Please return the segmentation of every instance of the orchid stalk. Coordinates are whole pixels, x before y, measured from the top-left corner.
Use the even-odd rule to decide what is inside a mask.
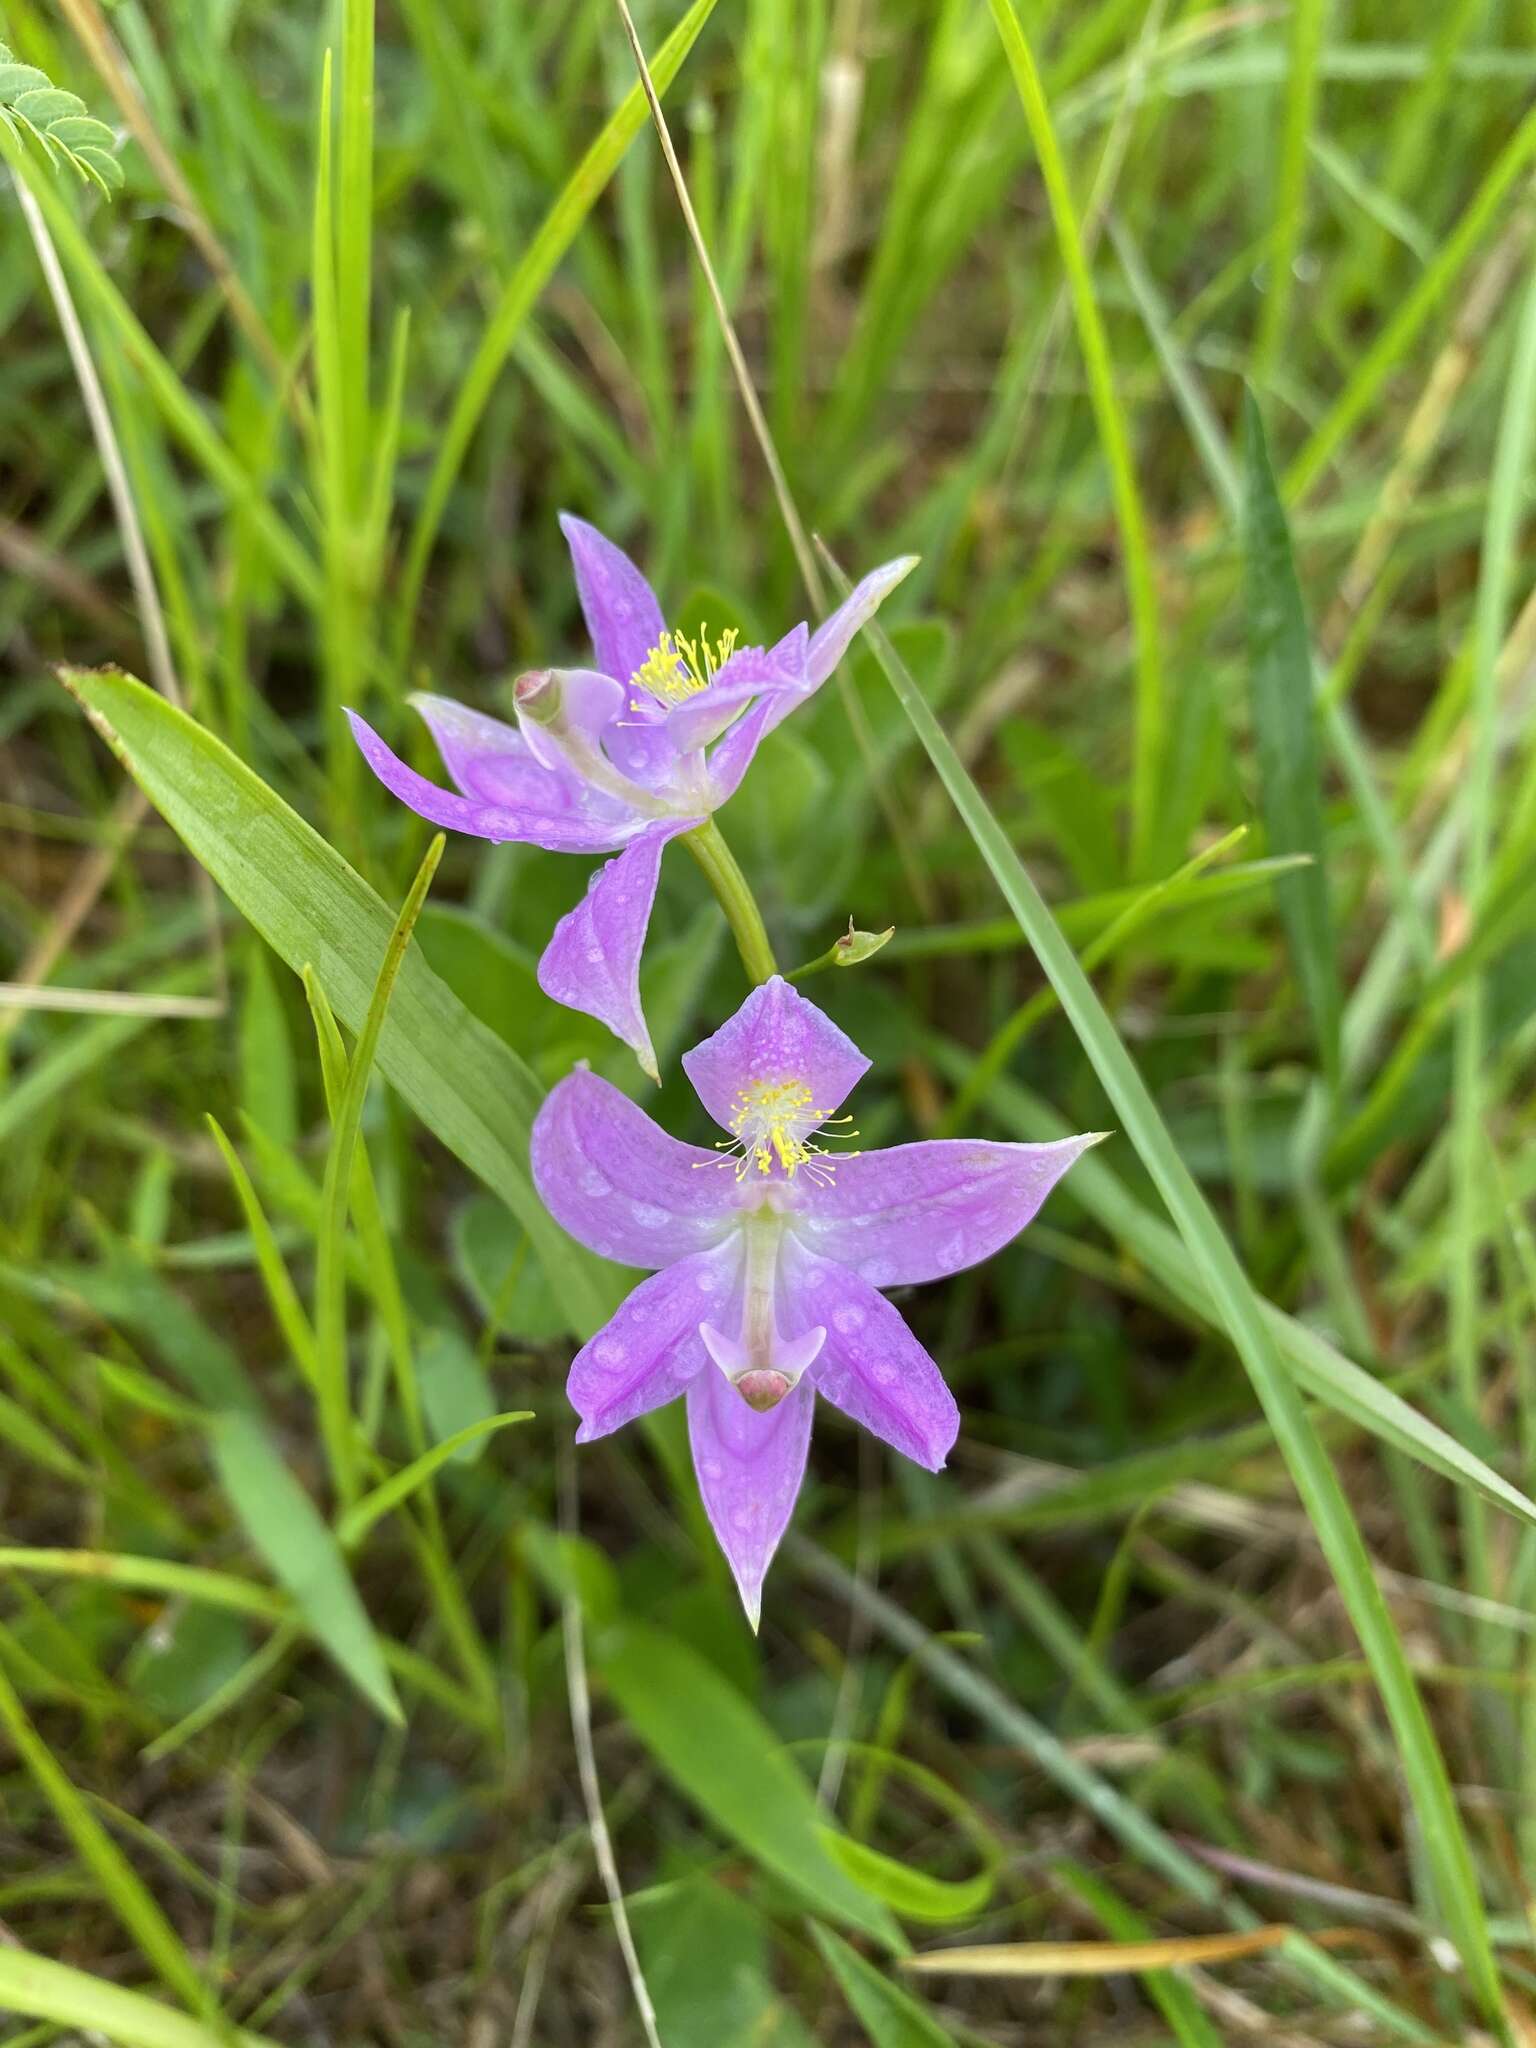
[[[755,896],[713,818],[739,785],[764,738],[827,679],[859,629],[914,565],[903,557],[870,573],[814,633],[802,622],[767,649],[668,629],[652,587],[626,555],[583,520],[561,517],[597,667],[531,671],[515,684],[516,727],[437,696],[415,697],[455,788],[436,786],[399,759],[361,718],[349,713],[362,754],[390,792],[438,826],[568,853],[612,852],[579,905],[558,922],[537,970],[545,993],[604,1022],[660,1078],[639,995],[639,965],[666,844],[681,837],[704,871],[728,921],[753,989],[735,1015],[682,1059],[703,1106],[727,1134],[712,1152],[674,1140],[620,1090],[582,1065],[553,1088],[532,1128],[532,1173],[545,1207],[571,1235],[601,1256],[651,1271],[573,1360],[567,1390],[587,1443],[681,1396],[702,1498],[754,1630],[760,1621],[763,1581],[802,1486],[817,1395],[927,1470],[941,1469],[959,1431],[959,1412],[939,1368],[880,1290],[942,1278],[988,1257],[1020,1232],[1095,1134],[1038,1145],[943,1139],[860,1153],[842,1104],[870,1064],[845,1033],[780,975]],[[796,975],[869,958],[891,934],[850,932]]]

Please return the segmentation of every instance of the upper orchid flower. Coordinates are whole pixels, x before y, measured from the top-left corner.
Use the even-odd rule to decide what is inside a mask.
[[[790,1515],[803,1477],[816,1393],[927,1469],[940,1469],[959,1429],[958,1410],[937,1366],[878,1288],[938,1279],[990,1256],[1031,1220],[1055,1182],[1097,1137],[1090,1134],[1041,1145],[953,1140],[832,1156],[817,1141],[870,1062],[819,1009],[775,976],[682,1062],[705,1107],[729,1135],[713,1153],[673,1140],[620,1091],[582,1067],[555,1086],[532,1130],[532,1169],[543,1203],[571,1234],[605,1257],[655,1270],[574,1358],[567,1391],[582,1420],[577,1441],[591,1441],[686,1391],[692,1452],[703,1500],[755,1628],[763,1579]]]
[[[540,985],[554,1000],[594,1015],[634,1049],[647,1073],[657,1079],[656,1061],[639,1000],[639,964],[665,843],[700,823],[734,793],[764,736],[826,681],[860,627],[914,564],[913,556],[897,559],[870,574],[814,633],[800,623],[771,648],[735,646],[735,634],[687,636],[667,629],[658,601],[636,565],[592,526],[562,514],[583,613],[595,648],[596,669],[544,670],[524,674],[515,685],[516,728],[435,695],[414,696],[459,794],[430,783],[400,760],[358,715],[347,714],[366,760],[391,792],[432,823],[495,841],[522,841],[555,851],[620,853],[593,876],[586,899],[559,922],[538,967]]]

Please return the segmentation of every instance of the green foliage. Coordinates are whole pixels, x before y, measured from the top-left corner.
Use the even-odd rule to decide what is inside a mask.
[[[34,66],[17,61],[11,50],[0,41],[0,119],[16,134],[32,140],[52,164],[66,163],[85,181],[110,199],[123,187],[123,170],[115,153],[116,139],[110,127],[89,115],[84,102],[74,93],[56,88],[46,74]]]
[[[545,999],[534,963],[587,875],[583,861],[451,836],[421,903],[426,831],[363,772],[339,714],[354,704],[425,774],[438,764],[405,698],[434,689],[503,716],[519,670],[588,659],[554,515],[593,516],[647,567],[671,620],[769,644],[808,609],[611,2],[7,4],[0,157],[35,199],[77,305],[160,598],[147,608],[30,236],[1,206],[0,982],[41,974],[45,999],[0,997],[0,1902],[0,2001],[21,2046],[52,2030],[169,2048],[238,2041],[642,2038],[614,1885],[664,2044],[989,2041],[1019,2030],[1018,1987],[901,1969],[902,1947],[1295,1927],[1240,1963],[1033,1987],[1028,2022],[1050,2039],[1164,2033],[1203,2048],[1243,2009],[1260,2032],[1378,2043],[1516,2037],[1527,2018],[1536,1702],[1536,1353],[1531,1345],[1536,777],[1529,731],[1529,439],[1536,375],[1527,214],[1536,64],[1509,9],[1263,9],[765,0],[634,7],[679,158],[802,517],[851,576],[901,552],[923,558],[885,614],[897,692],[868,643],[775,735],[719,822],[783,962],[875,1061],[853,1102],[862,1144],[1116,1127],[1014,1248],[899,1305],[956,1386],[966,1430],[941,1475],[871,1452],[823,1405],[806,1490],[751,1638],[703,1516],[679,1409],[573,1453],[564,1373],[627,1283],[552,1226],[528,1177],[528,1130],[546,1086],[585,1059],[687,1140],[711,1140],[677,1058],[738,1003],[742,971],[702,871],[670,850],[643,974],[661,1089],[596,1024]],[[564,1651],[579,1611],[612,1873],[599,1866]],[[103,111],[133,93],[133,206],[75,192],[123,182]],[[185,713],[139,686],[160,614]]]

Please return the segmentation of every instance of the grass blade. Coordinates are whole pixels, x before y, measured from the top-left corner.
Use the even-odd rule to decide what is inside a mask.
[[[1341,998],[1328,886],[1327,853],[1309,635],[1286,520],[1271,467],[1262,419],[1251,392],[1245,395],[1243,436],[1244,522],[1250,686],[1263,816],[1271,854],[1307,856],[1309,865],[1276,881],[1276,894],[1328,1084],[1335,1089],[1339,1080]]]
[[[1016,84],[1046,186],[1061,259],[1067,278],[1098,432],[1109,471],[1124,554],[1124,571],[1136,645],[1136,719],[1133,767],[1132,832],[1133,871],[1141,878],[1174,864],[1179,850],[1163,848],[1160,828],[1161,782],[1168,736],[1159,616],[1146,521],[1106,336],[1069,180],[1039,69],[1012,0],[988,0]]]
[[[363,1107],[386,1014],[419,915],[446,843],[439,833],[430,844],[392,930],[350,1063],[326,1161],[315,1282],[315,1338],[320,1418],[339,1506],[344,1510],[354,1503],[357,1487],[345,1326],[345,1234]]]
[[[46,2022],[86,2037],[99,2036],[128,2048],[273,2048],[267,2037],[193,2020],[140,1994],[17,1947],[0,1947],[0,2007],[9,2013]]]

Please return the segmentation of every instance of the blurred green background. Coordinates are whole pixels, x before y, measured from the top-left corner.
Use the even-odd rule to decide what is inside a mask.
[[[1536,2039],[1536,1542],[1531,1157],[1536,818],[1529,492],[1536,12],[1523,0],[1215,6],[1187,0],[723,0],[633,12],[798,513],[851,576],[906,550],[923,562],[813,707],[780,730],[721,819],[788,967],[857,925],[897,935],[873,961],[806,985],[876,1061],[855,1103],[865,1142],[1115,1128],[1015,1247],[898,1304],[952,1379],[966,1428],[944,1475],[905,1466],[822,1409],[806,1489],[753,1642],[695,1496],[677,1413],[572,1456],[565,1364],[619,1278],[566,1248],[530,1207],[523,1150],[538,1092],[581,1058],[638,1093],[630,1055],[538,992],[532,965],[589,864],[521,848],[449,843],[368,1072],[366,1017],[390,926],[431,835],[372,783],[339,723],[348,702],[433,773],[407,692],[424,686],[504,714],[519,670],[585,656],[557,510],[589,516],[632,550],[674,616],[770,640],[811,610],[610,0],[338,0],[4,0],[0,70],[0,977],[0,2041],[562,2044],[1374,2043]],[[676,1057],[738,1005],[742,972],[701,877],[678,855],[666,865],[644,980],[665,1086],[646,1103],[680,1137],[707,1137]],[[369,1490],[348,1514],[331,1490],[320,1385],[341,1388]],[[196,721],[108,676],[72,678],[152,805],[59,685],[57,667],[127,669]],[[1008,1953],[931,1971],[910,1953],[982,1943]]]

